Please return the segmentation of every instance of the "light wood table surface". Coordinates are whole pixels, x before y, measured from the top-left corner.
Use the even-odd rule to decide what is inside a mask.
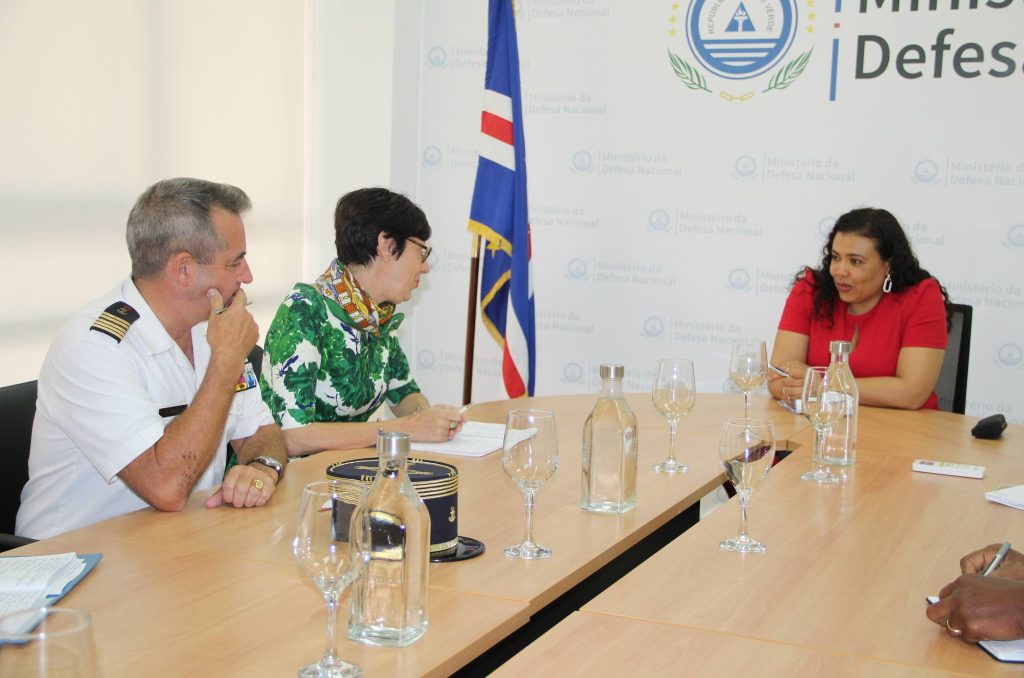
[[[959,575],[959,557],[984,545],[1005,540],[1024,545],[1024,523],[1018,510],[985,501],[984,492],[1006,485],[1024,484],[1024,427],[1010,426],[1000,441],[975,440],[968,433],[975,419],[942,412],[906,412],[861,408],[859,458],[840,486],[821,486],[799,481],[799,475],[810,468],[810,431],[803,447],[772,470],[767,481],[753,493],[750,506],[750,534],[767,545],[767,553],[741,555],[720,550],[718,542],[735,534],[740,516],[735,498],[583,607],[583,613],[621,620],[641,620],[688,630],[674,642],[692,642],[694,631],[735,637],[737,647],[758,657],[762,650],[746,641],[767,642],[871,662],[976,675],[1019,674],[1019,667],[996,662],[979,648],[952,638],[924,616],[925,598]],[[915,473],[909,468],[914,457],[986,465],[986,478],[979,480]],[[579,638],[585,619],[558,625],[543,640],[548,643]],[[541,649],[531,645],[507,666],[513,670],[530,665]],[[686,658],[687,666],[703,674],[703,659]],[[644,645],[644,653],[661,654],[656,645]],[[635,645],[619,643],[622,652],[633,652]],[[653,637],[666,631],[647,630]],[[622,634],[634,633],[623,625]]]
[[[754,676],[819,676],[861,678],[868,676],[874,678],[961,675],[946,672],[895,664],[865,657],[662,623],[577,611],[494,672],[494,676],[704,676],[721,677],[746,674]]]
[[[303,485],[324,478],[327,465],[340,460],[375,455],[372,449],[324,452],[289,464],[286,478],[270,503],[258,509],[204,508],[207,492],[195,494],[179,514],[141,510],[12,551],[10,555],[66,552],[103,553],[103,561],[59,605],[87,610],[92,613],[102,675],[291,675],[301,664],[318,659],[324,647],[325,613],[322,596],[300,576],[290,549]],[[551,560],[527,562],[506,558],[501,549],[521,539],[525,521],[522,495],[501,470],[500,452],[481,458],[421,455],[455,464],[460,470],[459,533],[482,540],[488,547],[483,556],[462,562],[430,565],[429,632],[418,643],[401,650],[374,648],[342,640],[339,647],[342,656],[363,665],[369,675],[445,675],[461,667],[527,622],[530,616],[697,501],[724,479],[715,453],[721,422],[728,416],[742,415],[742,395],[698,395],[696,407],[681,423],[677,456],[693,470],[674,478],[655,474],[649,467],[667,454],[667,426],[645,394],[628,396],[640,426],[640,468],[637,510],[625,516],[594,515],[578,509],[582,426],[597,395],[549,397],[474,405],[467,413],[472,420],[503,422],[509,408],[534,407],[556,411],[561,463],[555,478],[539,491],[535,511],[535,538],[555,551]],[[772,418],[783,440],[798,434],[807,424],[767,400],[755,398],[753,415]],[[341,612],[338,623],[344,629],[348,613]]]

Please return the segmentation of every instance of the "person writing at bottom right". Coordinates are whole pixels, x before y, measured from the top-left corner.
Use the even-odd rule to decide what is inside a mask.
[[[783,310],[770,361],[790,374],[786,377],[770,373],[768,388],[773,397],[791,403],[800,398],[804,374],[808,365],[829,365],[829,345],[832,340],[852,341],[850,368],[857,381],[860,404],[903,409],[939,409],[935,389],[945,353],[950,312],[948,294],[935,278],[921,267],[899,222],[885,209],[860,208],[840,216],[827,239],[820,268],[805,268],[798,274]]]
[[[960,560],[962,574],[940,591],[939,601],[926,607],[927,617],[937,624],[944,626],[948,634],[969,642],[984,640],[1012,640],[1024,638],[1024,555],[1011,549],[1000,564],[987,577],[983,574],[998,552],[1001,544],[992,544],[969,554]]]

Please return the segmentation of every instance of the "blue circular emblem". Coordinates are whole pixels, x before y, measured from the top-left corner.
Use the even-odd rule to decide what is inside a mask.
[[[568,263],[567,270],[569,276],[575,279],[582,279],[587,275],[588,267],[585,261],[579,258],[574,258]]]
[[[736,80],[748,79],[760,75],[775,66],[785,55],[791,46],[797,30],[797,10],[795,0],[693,0],[688,9],[686,20],[686,35],[694,55],[702,65],[720,77]]]
[[[417,358],[418,365],[423,369],[430,370],[436,365],[436,357],[432,350],[424,349],[418,353]]]
[[[1015,247],[1024,247],[1024,224],[1017,224],[1009,229],[1007,237],[1009,244]]]
[[[585,172],[591,171],[592,163],[592,158],[588,151],[582,150],[575,153],[572,158],[572,166],[574,170]]]
[[[1007,343],[1000,347],[998,351],[998,360],[1004,365],[1011,367],[1018,365],[1024,358],[1024,352],[1021,347],[1014,343]]]
[[[746,289],[750,284],[750,274],[744,269],[738,268],[732,270],[729,274],[728,283],[731,288],[739,290]]]
[[[425,148],[423,152],[423,160],[425,165],[432,166],[437,166],[441,161],[441,150],[437,147],[432,145]]]
[[[581,381],[583,377],[583,368],[577,363],[573,362],[565,365],[563,372],[563,376],[564,380],[570,383],[577,383]]]
[[[665,329],[663,321],[659,318],[655,316],[651,316],[646,319],[643,325],[643,334],[652,338],[656,338],[662,335]]]
[[[739,157],[738,157],[734,164],[734,168],[738,176],[746,178],[753,176],[757,170],[757,164],[755,159],[749,155],[744,155]]]
[[[927,183],[935,181],[939,172],[937,164],[933,161],[929,160],[922,160],[915,165],[914,172],[915,178],[919,181]]]
[[[435,68],[439,68],[443,66],[447,63],[447,53],[445,49],[439,46],[434,46],[428,53],[427,59],[430,66]]]
[[[667,212],[662,209],[654,209],[649,216],[648,227],[655,232],[664,232],[668,227],[670,222],[670,218]]]

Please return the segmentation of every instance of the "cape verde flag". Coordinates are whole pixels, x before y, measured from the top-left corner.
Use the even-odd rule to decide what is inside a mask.
[[[503,350],[503,378],[506,391],[511,398],[535,394],[535,334],[531,239],[527,208],[527,182],[519,74],[519,61],[512,0],[489,0],[489,27],[484,109],[482,115],[480,153],[468,228],[488,242],[482,253],[481,308],[484,324]]]

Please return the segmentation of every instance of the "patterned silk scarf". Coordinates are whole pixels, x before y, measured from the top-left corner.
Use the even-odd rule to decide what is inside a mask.
[[[323,296],[341,305],[352,319],[362,330],[379,336],[381,326],[387,323],[394,314],[395,304],[388,302],[378,304],[368,296],[355,279],[351,272],[335,258],[326,271],[313,282]]]

